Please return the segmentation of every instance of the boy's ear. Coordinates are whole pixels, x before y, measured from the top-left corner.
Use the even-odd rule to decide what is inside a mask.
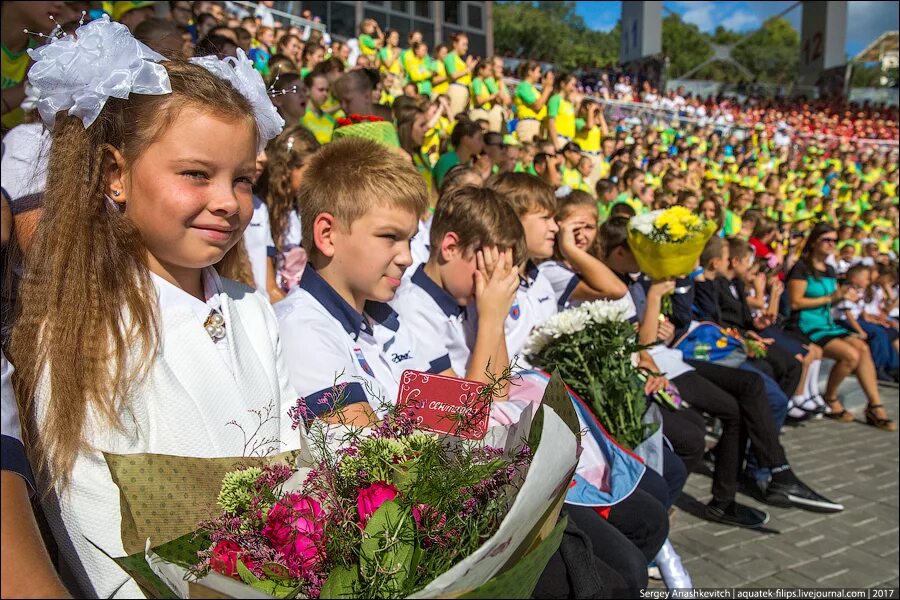
[[[459,237],[457,233],[451,231],[445,234],[441,242],[440,253],[441,251],[441,258],[446,262],[454,258],[462,255],[462,248],[460,248]]]
[[[102,170],[104,182],[104,193],[117,204],[123,205],[126,203],[127,197],[125,186],[125,159],[118,149],[110,145],[106,145],[102,162]]]
[[[335,235],[337,232],[337,223],[335,217],[331,213],[323,212],[316,216],[313,226],[314,242],[316,249],[324,256],[328,258],[333,258],[335,253]]]

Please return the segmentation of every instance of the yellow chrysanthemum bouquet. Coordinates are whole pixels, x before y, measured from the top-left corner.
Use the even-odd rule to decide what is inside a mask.
[[[642,271],[653,280],[661,280],[683,277],[692,272],[706,243],[716,230],[716,223],[699,216],[682,206],[675,206],[668,209],[654,211],[631,218],[628,228],[628,243]],[[671,313],[669,297],[664,300],[664,313]]]

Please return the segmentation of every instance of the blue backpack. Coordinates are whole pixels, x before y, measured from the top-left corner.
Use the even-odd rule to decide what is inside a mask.
[[[723,366],[736,367],[743,363],[748,357],[746,347],[741,339],[731,334],[716,323],[705,321],[699,324],[679,339],[674,347],[683,352],[685,358],[712,362]]]

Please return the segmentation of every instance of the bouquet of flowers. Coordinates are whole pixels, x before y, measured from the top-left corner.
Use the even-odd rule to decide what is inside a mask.
[[[545,370],[556,369],[576,394],[586,402],[594,414],[614,439],[633,450],[654,433],[655,427],[644,422],[644,414],[647,408],[641,371],[633,359],[634,354],[644,348],[639,344],[633,327],[626,318],[628,307],[626,303],[600,300],[585,303],[577,307],[558,313],[533,330],[526,342],[524,352],[535,365]]]
[[[174,539],[152,549],[150,535],[172,538],[165,507],[158,509],[160,523],[150,523],[133,533],[146,540],[144,552],[117,560],[149,594],[159,597],[195,597],[212,591],[225,597],[386,598],[456,595],[478,589],[480,594],[528,597],[561,538],[564,524],[556,520],[576,463],[576,439],[571,427],[552,411],[553,404],[571,409],[563,392],[555,400],[546,396],[532,423],[530,411],[516,425],[490,428],[484,440],[469,440],[418,430],[410,407],[393,407],[376,427],[364,429],[313,423],[301,451],[267,459],[183,459],[153,455],[105,456],[123,496],[123,525],[133,523],[143,493],[128,483],[138,465],[163,473],[157,463],[164,458],[170,470],[191,460],[220,474],[223,466],[231,464],[215,488],[192,489],[193,505],[206,503],[208,517]],[[298,428],[303,418],[302,401],[292,416]],[[167,479],[150,487],[169,486]]]
[[[641,270],[653,280],[662,280],[683,277],[692,272],[706,243],[716,230],[715,222],[702,218],[681,206],[675,206],[668,209],[654,211],[633,217],[628,225],[628,243]],[[664,313],[672,312],[665,309]]]

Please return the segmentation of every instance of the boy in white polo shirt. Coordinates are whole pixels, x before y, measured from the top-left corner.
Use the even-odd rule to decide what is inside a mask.
[[[553,188],[538,177],[525,173],[504,172],[494,176],[485,184],[506,201],[514,210],[524,230],[526,246],[526,259],[519,270],[519,284],[516,296],[505,323],[506,343],[510,357],[517,357],[518,366],[528,368],[528,364],[521,352],[532,329],[557,312],[557,299],[551,283],[538,269],[535,262],[553,256],[555,239],[559,228],[555,220],[556,202]]]
[[[414,167],[403,156],[376,142],[358,138],[346,138],[329,143],[311,158],[297,197],[301,208],[302,240],[310,259],[297,288],[275,306],[291,382],[311,414],[332,421],[364,426],[379,418],[384,402],[393,403],[397,392],[397,372],[427,363],[433,373],[449,370],[448,358],[420,356],[412,338],[400,329],[397,315],[384,303],[392,299],[411,260],[409,241],[417,231],[418,217],[429,206],[426,186]],[[291,407],[281,407],[284,414]]]
[[[516,267],[525,257],[524,233],[513,209],[493,191],[475,186],[467,186],[450,190],[438,200],[430,230],[430,255],[426,263],[419,265],[410,277],[406,278],[391,305],[400,315],[404,325],[415,332],[419,345],[449,357],[453,375],[489,384],[488,367],[495,378],[510,364],[505,344],[504,323],[516,293],[518,278]],[[479,315],[477,331],[466,318],[466,308],[474,300]]]

